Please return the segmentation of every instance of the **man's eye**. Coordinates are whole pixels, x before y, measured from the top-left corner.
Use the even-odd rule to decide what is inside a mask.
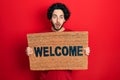
[[[53,18],[56,18],[56,16],[53,16]]]
[[[61,16],[59,17],[62,19],[65,17]]]

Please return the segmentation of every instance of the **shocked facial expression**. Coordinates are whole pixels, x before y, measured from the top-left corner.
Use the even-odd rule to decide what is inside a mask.
[[[52,14],[52,18],[51,19],[52,25],[54,30],[58,31],[62,28],[65,21],[64,14],[62,10],[60,9],[55,9]]]

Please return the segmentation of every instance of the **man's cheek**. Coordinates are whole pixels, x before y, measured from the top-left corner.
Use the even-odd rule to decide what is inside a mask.
[[[59,23],[62,25],[65,23],[63,22]]]

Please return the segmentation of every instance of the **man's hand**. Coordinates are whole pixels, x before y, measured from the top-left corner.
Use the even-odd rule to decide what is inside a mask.
[[[88,47],[84,48],[84,51],[87,56],[91,55],[90,54],[90,49],[91,48]]]
[[[33,54],[33,49],[31,47],[27,47],[26,49],[26,53],[29,57],[30,54]]]

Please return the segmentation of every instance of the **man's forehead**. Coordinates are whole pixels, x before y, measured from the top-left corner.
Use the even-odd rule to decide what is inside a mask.
[[[63,11],[60,9],[55,9],[53,12],[53,14],[64,15]]]

